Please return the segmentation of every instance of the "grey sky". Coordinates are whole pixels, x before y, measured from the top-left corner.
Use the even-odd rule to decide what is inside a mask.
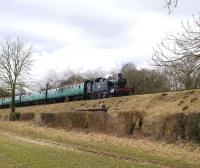
[[[147,66],[147,61],[150,57],[153,47],[162,40],[166,33],[180,31],[180,21],[189,18],[194,14],[198,14],[199,10],[200,1],[196,0],[192,0],[188,1],[180,0],[178,7],[171,15],[168,15],[167,10],[163,8],[164,4],[164,0],[142,0],[138,1],[134,0],[74,0],[58,0],[54,1],[46,0],[11,0],[13,1],[0,0],[0,41],[6,36],[22,36],[28,42],[32,43],[35,49],[35,65],[33,70],[35,75],[41,77],[46,74],[49,70],[53,70],[61,72],[69,68],[76,71],[82,71],[100,68],[106,70],[111,70],[116,67],[120,67],[121,64],[129,61],[134,63],[139,67],[143,67]]]

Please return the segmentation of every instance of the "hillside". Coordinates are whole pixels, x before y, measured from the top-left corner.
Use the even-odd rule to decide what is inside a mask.
[[[103,99],[94,100],[78,101],[69,102],[53,104],[43,105],[39,105],[24,107],[20,107],[15,110],[18,112],[25,113],[30,112],[37,113],[54,112],[52,113],[63,112],[70,112],[76,109],[91,107],[99,107],[102,101],[109,108],[107,113],[114,115],[118,112],[131,111],[141,111],[145,112],[147,119],[151,119],[158,115],[170,114],[182,112],[186,113],[195,112],[199,112],[200,100],[200,92],[199,88],[194,90],[191,90],[172,92],[159,93],[155,94],[135,95],[131,96],[119,97]],[[8,113],[10,109],[0,109],[0,113]]]

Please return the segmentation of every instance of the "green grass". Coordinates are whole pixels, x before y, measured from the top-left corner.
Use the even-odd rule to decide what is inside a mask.
[[[142,149],[142,146],[138,146],[137,148],[121,146],[116,144],[106,143],[108,142],[90,141],[72,137],[64,132],[65,131],[58,132],[58,130],[51,128],[41,128],[31,124],[25,124],[24,122],[24,125],[19,122],[0,122],[0,128],[6,130],[17,133],[24,136],[29,136],[29,137],[37,139],[50,140],[62,143],[67,145],[74,146],[83,151],[86,150],[91,150],[99,152],[107,152],[111,153],[115,155],[121,155],[126,157],[130,157],[139,160],[142,164],[142,162],[146,162],[151,165],[149,166],[155,167],[159,167],[159,165],[164,166],[175,167],[179,168],[180,167],[184,168],[189,167],[197,168],[199,167],[198,163],[192,163],[185,159],[180,159],[182,160],[177,159],[176,156],[170,155],[163,156],[163,155],[156,154],[151,151]],[[102,161],[106,164],[107,161],[110,162],[108,158],[103,156]],[[118,161],[121,162],[126,162],[124,161]],[[112,160],[114,159],[110,158],[112,162]],[[102,166],[101,164],[100,167]]]
[[[21,141],[11,139],[5,136],[0,136],[0,167],[3,168],[46,168],[85,168],[102,168],[100,167],[109,168],[118,168],[116,167],[125,168],[154,168],[154,165],[145,165],[126,161],[104,156],[99,156],[77,151],[68,151],[60,149],[32,144],[30,143],[25,143]]]

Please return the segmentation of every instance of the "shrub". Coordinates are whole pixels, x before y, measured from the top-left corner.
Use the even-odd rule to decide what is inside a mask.
[[[41,116],[41,122],[55,127],[60,127],[69,129],[76,128],[84,129],[101,130],[105,130],[106,126],[107,118],[107,113],[103,112],[69,112],[67,113],[42,113]]]
[[[21,113],[19,117],[19,120],[22,121],[28,121],[33,119],[35,115],[35,113]]]
[[[149,127],[147,133],[148,136],[151,136],[158,139],[164,139],[169,141],[184,140],[200,141],[200,113],[174,113],[176,114],[172,114],[164,116],[159,116],[155,118],[153,122],[152,122],[148,125]]]
[[[140,132],[142,128],[143,122],[144,113],[139,111],[130,111],[126,112],[122,112],[118,113],[119,125],[120,123],[121,127],[120,132],[121,130],[123,134],[125,134],[129,135],[134,133],[135,131]]]

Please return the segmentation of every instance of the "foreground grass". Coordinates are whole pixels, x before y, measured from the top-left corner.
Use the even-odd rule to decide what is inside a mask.
[[[109,168],[115,167],[126,168],[154,168],[154,165],[148,165],[130,162],[122,160],[110,158],[110,157],[94,155],[78,151],[70,151],[39,145],[34,144],[30,143],[25,143],[22,141],[16,140],[6,136],[0,136],[0,167],[5,168],[34,168],[38,167],[39,168],[62,168],[66,167],[75,168],[85,167],[98,168],[102,167]]]
[[[198,150],[196,152],[192,151],[190,147],[186,148],[184,147],[180,148],[180,146],[176,147],[175,145],[169,146],[171,145],[155,143],[143,140],[120,138],[105,135],[90,133],[92,134],[86,134],[72,131],[67,133],[67,131],[50,128],[42,128],[30,123],[14,122],[0,122],[0,129],[10,131],[24,136],[28,136],[32,138],[38,138],[42,140],[47,139],[53,141],[59,142],[67,145],[74,146],[81,151],[108,152],[112,154],[117,155],[134,158],[134,159],[139,160],[140,164],[135,164],[136,167],[142,167],[146,166],[155,167],[182,167],[180,168],[188,167],[192,167],[197,168],[200,164],[199,162],[200,158],[199,152],[199,148],[195,148]],[[116,159],[105,157],[98,157],[93,155],[90,157],[98,158],[102,161],[99,162],[107,165],[107,163],[115,167],[117,165],[110,161],[116,160]],[[117,159],[119,163],[124,162],[126,163],[125,167],[133,165],[126,161],[121,161]],[[99,167],[104,167],[100,163]],[[147,165],[143,165],[143,163],[148,163]],[[121,165],[117,167],[124,167]],[[48,153],[47,151],[43,153]]]

